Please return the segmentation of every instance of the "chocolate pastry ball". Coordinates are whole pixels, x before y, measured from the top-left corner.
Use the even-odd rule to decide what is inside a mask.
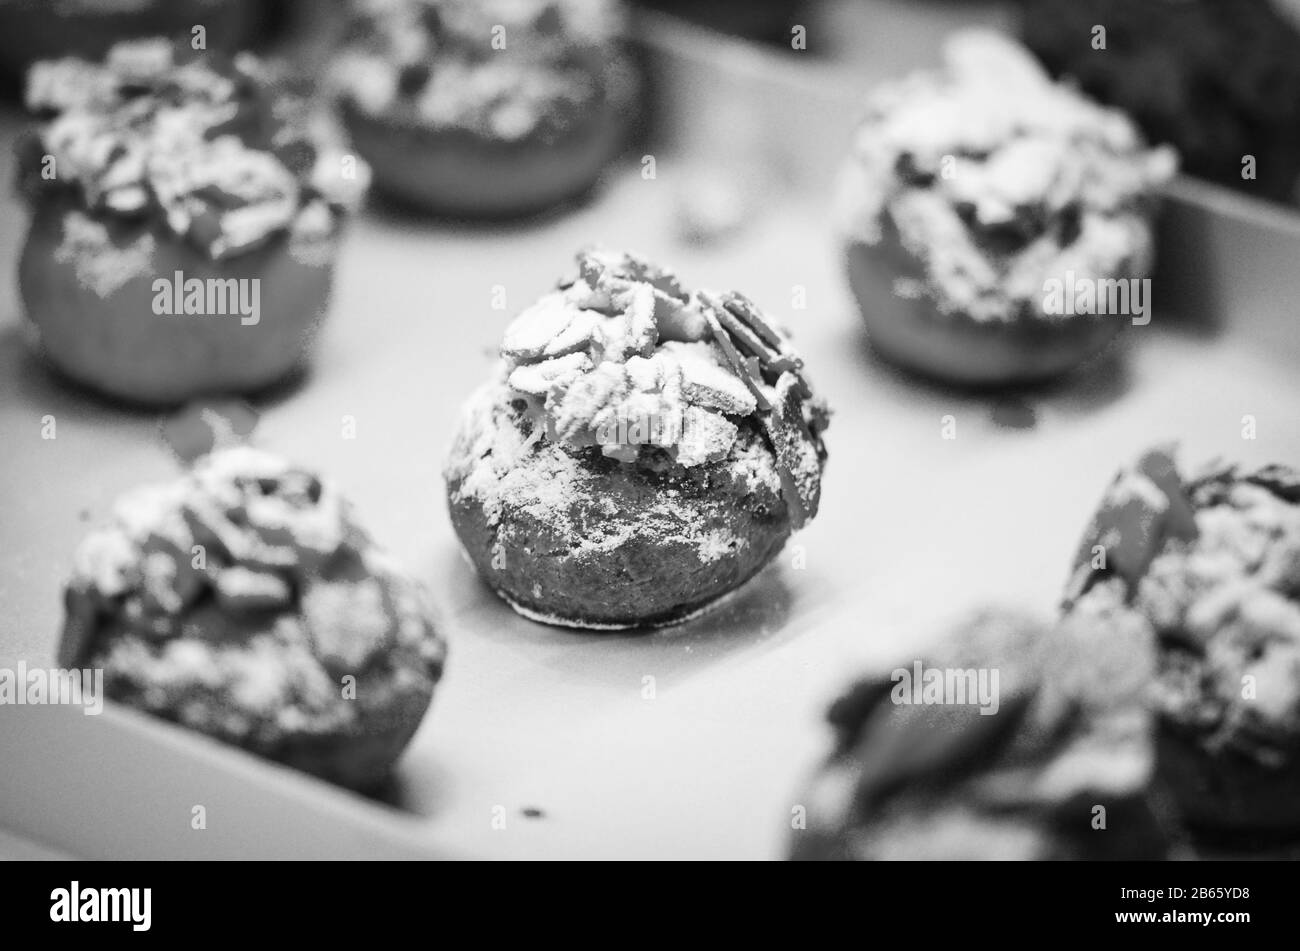
[[[1156,449],[1116,477],[1084,537],[1066,600],[1072,615],[1102,607],[1156,638],[1159,662],[1152,698],[1159,717],[1160,771],[1176,796],[1187,824],[1204,837],[1268,845],[1300,831],[1300,474],[1288,467],[1272,466],[1252,471],[1217,463],[1191,479],[1182,477],[1168,449]]]
[[[19,269],[21,299],[47,359],[66,376],[103,394],[140,404],[174,404],[204,394],[251,392],[274,383],[301,364],[326,309],[342,219],[364,196],[369,171],[313,125],[304,101],[285,92],[278,79],[247,54],[230,61],[157,40],[118,44],[102,65],[71,59],[39,63],[30,71],[27,106],[47,120],[22,148],[19,175],[33,214]]]
[[[775,557],[791,534],[816,515],[826,454],[821,437],[828,411],[815,399],[787,337],[744,296],[686,291],[672,274],[632,254],[590,252],[579,255],[579,274],[520,314],[506,330],[499,370],[468,402],[445,471],[451,519],[466,552],[482,578],[519,612],[538,621],[583,628],[623,628],[674,623],[699,613],[748,580]]]
[[[355,4],[353,22],[332,73],[344,119],[360,153],[373,165],[377,189],[419,211],[458,218],[512,218],[540,213],[589,191],[626,142],[638,81],[623,42],[623,6],[614,0],[546,0],[525,4],[503,0],[390,0]]]
[[[873,348],[883,359],[916,373],[961,386],[1026,385],[1063,375],[1103,349],[1125,325],[1151,317],[1138,313],[1130,282],[1148,275],[1153,257],[1151,221],[1155,190],[1173,175],[1176,157],[1168,149],[1146,150],[1133,125],[1120,112],[1099,107],[1065,87],[1053,84],[1030,55],[1011,41],[994,33],[966,32],[947,43],[943,69],[891,83],[871,93],[840,183],[846,270]],[[1123,281],[1124,294],[1113,299],[1104,281]]]
[[[105,694],[113,700],[343,785],[363,789],[382,783],[419,726],[443,669],[447,646],[432,626],[421,589],[361,528],[335,486],[262,450],[224,448],[198,460],[192,471],[170,484],[142,487],[118,501],[113,525],[89,536],[77,551],[75,572],[66,589],[66,620],[59,655],[61,666],[103,668]]]

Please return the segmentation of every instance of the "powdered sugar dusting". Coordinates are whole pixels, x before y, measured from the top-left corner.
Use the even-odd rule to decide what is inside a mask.
[[[671,490],[664,492],[641,513],[639,519],[611,532],[591,532],[572,522],[572,515],[581,500],[592,495],[592,476],[580,457],[560,446],[538,441],[523,421],[512,417],[509,402],[510,391],[498,380],[481,387],[468,402],[457,439],[450,454],[445,475],[456,488],[456,497],[474,498],[481,506],[490,527],[500,526],[508,510],[527,514],[573,541],[572,557],[595,556],[618,548],[631,530],[646,531],[655,524],[670,524],[685,535],[674,536],[695,548],[703,562],[714,561],[748,542],[740,533],[685,524],[676,514],[678,503]],[[780,493],[780,479],[770,450],[752,437],[743,445],[735,446],[727,463],[737,483],[734,492],[741,499],[763,490],[770,494]]]

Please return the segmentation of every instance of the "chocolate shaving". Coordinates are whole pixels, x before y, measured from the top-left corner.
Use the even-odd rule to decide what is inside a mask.
[[[728,335],[723,329],[716,316],[713,301],[706,299],[702,310],[714,338],[722,350],[735,375],[741,379],[754,395],[758,410],[767,411],[771,409],[772,405],[763,392],[761,377],[756,378]]]
[[[788,372],[797,372],[803,369],[803,363],[802,359],[795,355],[787,352],[777,356],[773,359],[769,365],[769,369],[778,376],[783,373]],[[811,396],[811,392],[807,395]]]
[[[816,437],[827,430],[832,412],[826,401],[820,397],[812,397],[808,403],[810,432]]]
[[[748,349],[757,356],[764,367],[778,377],[784,372],[797,372],[803,368],[803,360],[789,349],[787,341],[782,334],[764,320],[754,303],[736,292],[724,295],[722,306],[717,308],[717,315],[721,324]],[[805,397],[811,398],[811,387],[801,378]]]
[[[755,396],[761,422],[776,455],[778,471],[793,526],[799,528],[816,515],[819,504],[821,465],[826,453],[817,434],[826,428],[829,414],[824,405],[817,402],[806,416],[804,401],[813,399],[812,387],[799,371],[803,363],[793,354],[785,350],[782,336],[759,316],[757,310],[749,300],[733,292],[724,298],[728,304],[701,292],[702,310],[714,337],[733,370]],[[764,369],[776,377],[775,405],[764,394]],[[742,347],[753,355],[745,356],[739,351]]]
[[[768,345],[779,352],[784,351],[784,341],[782,335],[764,319],[756,305],[741,293],[732,291],[723,296],[723,308],[740,320]]]
[[[774,409],[760,417],[775,454],[785,497],[791,513],[791,522],[797,529],[816,516],[820,495],[821,458],[818,440],[813,437],[804,414],[803,402],[798,391],[798,383],[792,374],[785,374],[777,381],[777,400]]]
[[[747,326],[724,307],[717,307],[713,312],[719,323],[734,339],[734,341],[750,352],[763,367],[770,367],[780,354],[772,350]]]

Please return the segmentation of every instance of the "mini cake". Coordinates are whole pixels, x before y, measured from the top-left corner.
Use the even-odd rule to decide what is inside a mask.
[[[300,364],[327,305],[343,212],[359,204],[367,187],[368,169],[314,126],[302,100],[276,90],[283,86],[253,58],[242,54],[232,62],[157,40],[116,45],[103,65],[68,59],[39,63],[31,71],[27,91],[28,108],[50,118],[20,151],[20,177],[32,208],[32,225],[18,268],[22,301],[50,362],[69,377],[104,394],[139,403],[177,403],[198,394],[248,392],[274,383]]]
[[[101,59],[113,44],[120,41],[159,36],[182,39],[189,44],[201,41],[207,49],[232,51],[242,47],[256,28],[258,0],[0,0],[0,73],[13,80],[20,80],[33,62],[67,56]]]
[[[1152,140],[1172,143],[1180,150],[1187,172],[1270,200],[1300,201],[1300,24],[1294,0],[1037,0],[1023,4],[1024,40],[1053,74],[1076,81],[1089,95],[1127,111]],[[1243,177],[1245,157],[1255,157],[1254,177]],[[1105,28],[1105,50],[1096,49],[1098,25]]]
[[[835,730],[835,749],[802,798],[808,826],[793,833],[792,858],[806,860],[951,860],[1162,859],[1172,845],[1163,797],[1154,784],[1154,726],[1141,698],[1154,664],[1152,644],[1119,627],[1097,629],[1074,621],[1052,630],[1017,615],[989,612],[968,621],[922,663],[910,662],[889,677],[863,679],[834,704],[829,715]],[[963,693],[938,689],[961,681]]]
[[[446,647],[430,622],[421,590],[365,533],[334,486],[270,454],[247,447],[220,449],[198,460],[191,472],[171,484],[142,487],[117,502],[114,525],[88,536],[77,552],[75,573],[66,590],[66,620],[59,655],[62,666],[103,668],[105,694],[111,699],[349,787],[366,788],[381,783],[418,727],[443,669]]]
[[[1159,646],[1159,668],[1153,693],[1160,724],[1160,770],[1176,795],[1187,823],[1204,835],[1274,844],[1279,837],[1300,835],[1300,567],[1300,473],[1278,465],[1250,472],[1217,464],[1192,480],[1183,480],[1167,450],[1153,450],[1113,482],[1083,540],[1066,600],[1071,614],[1108,609],[1127,624],[1153,632]]]
[[[467,404],[445,472],[452,523],[481,578],[520,613],[539,621],[583,628],[623,628],[677,623],[705,609],[743,584],[776,556],[792,532],[816,516],[826,452],[821,438],[829,413],[813,393],[785,334],[740,293],[687,292],[673,274],[631,254],[589,252],[578,255],[579,273],[520,314],[505,331],[499,372]]]
[[[1172,176],[1177,160],[1169,149],[1146,150],[1132,124],[1119,112],[1099,107],[1065,87],[1052,84],[1030,54],[995,33],[966,32],[948,41],[943,71],[919,74],[881,88],[870,96],[841,185],[848,274],[874,349],[884,358],[908,370],[961,385],[1025,384],[1059,376],[1101,350],[1134,315],[1105,313],[1110,297],[1099,281],[1143,279],[1152,265],[1153,191]],[[1079,288],[1093,287],[1093,306]]]
[[[541,212],[587,192],[624,143],[635,98],[635,73],[621,43],[621,6],[613,0],[543,0],[530,4],[501,0],[354,0],[355,22],[333,69],[345,121],[360,153],[374,165],[376,188],[404,203],[432,214],[469,218],[519,217]]]

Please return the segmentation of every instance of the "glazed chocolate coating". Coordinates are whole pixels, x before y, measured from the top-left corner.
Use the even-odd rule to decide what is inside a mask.
[[[530,616],[568,626],[622,628],[673,623],[694,614],[750,579],[777,555],[793,530],[773,452],[753,426],[747,429],[727,459],[686,470],[678,466],[627,465],[601,456],[597,448],[576,450],[545,440],[501,466],[491,457],[456,462],[481,425],[499,427],[509,441],[525,441],[531,424],[507,403],[504,390],[476,396],[491,403],[485,415],[467,413],[447,477],[449,508],[454,528],[481,577],[500,595]],[[558,482],[567,486],[558,497],[552,490]],[[499,499],[503,507],[494,512],[489,499]]]

